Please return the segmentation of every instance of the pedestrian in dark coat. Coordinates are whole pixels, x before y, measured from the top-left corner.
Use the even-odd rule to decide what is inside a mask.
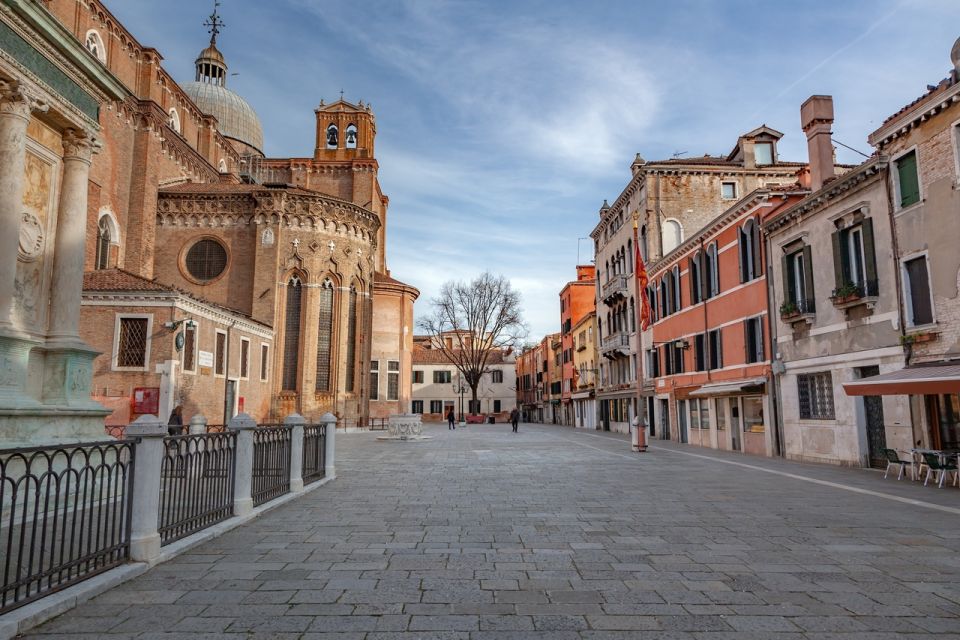
[[[517,434],[518,431],[518,426],[520,417],[520,413],[516,407],[511,412],[510,416],[510,420],[512,425],[512,431]]]
[[[182,415],[183,409],[182,405],[177,405],[173,410],[168,421],[168,434],[172,436],[181,435],[183,431],[183,419]]]
[[[446,418],[448,422],[448,430],[455,430],[455,416],[453,408],[449,408]]]

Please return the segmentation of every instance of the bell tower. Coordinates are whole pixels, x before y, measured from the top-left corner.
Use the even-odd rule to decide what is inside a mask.
[[[322,101],[315,111],[316,117],[316,141],[314,159],[331,161],[374,160],[374,141],[376,133],[375,117],[369,104],[365,105],[362,100],[356,105],[344,100],[341,92],[341,98],[328,106]]]

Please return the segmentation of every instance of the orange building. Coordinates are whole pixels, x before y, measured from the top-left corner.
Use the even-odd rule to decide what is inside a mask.
[[[577,265],[577,279],[566,284],[560,293],[561,327],[561,403],[557,417],[560,423],[569,426],[574,426],[575,422],[572,398],[575,385],[574,378],[574,335],[573,328],[579,324],[584,317],[595,311],[596,307],[595,300],[596,268],[592,265]]]
[[[650,267],[648,294],[653,315],[652,344],[645,344],[646,369],[654,380],[655,403],[651,429],[654,437],[721,449],[771,456],[778,449],[773,432],[774,396],[769,387],[771,368],[766,271],[767,260],[760,231],[763,221],[802,199],[808,190],[798,185],[756,189]]]

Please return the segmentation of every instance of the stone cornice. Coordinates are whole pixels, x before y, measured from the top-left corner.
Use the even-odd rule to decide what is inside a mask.
[[[834,200],[860,189],[873,179],[879,178],[888,167],[888,158],[884,156],[875,156],[856,169],[847,173],[828,183],[818,191],[811,194],[795,205],[765,221],[762,226],[766,233],[775,233],[780,229],[796,222],[809,215],[817,212],[827,206]]]
[[[960,102],[960,82],[956,82],[951,86],[947,87],[942,93],[926,97],[917,104],[883,125],[868,136],[868,143],[879,148],[912,130],[931,117],[948,108],[952,105]]]

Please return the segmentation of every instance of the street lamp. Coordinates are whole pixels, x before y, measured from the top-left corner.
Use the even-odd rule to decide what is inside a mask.
[[[462,424],[465,420],[463,410],[463,395],[468,387],[463,384],[463,380],[462,373],[458,373],[458,383],[452,385],[454,393],[460,395],[460,403],[459,408],[460,418],[459,422]]]

